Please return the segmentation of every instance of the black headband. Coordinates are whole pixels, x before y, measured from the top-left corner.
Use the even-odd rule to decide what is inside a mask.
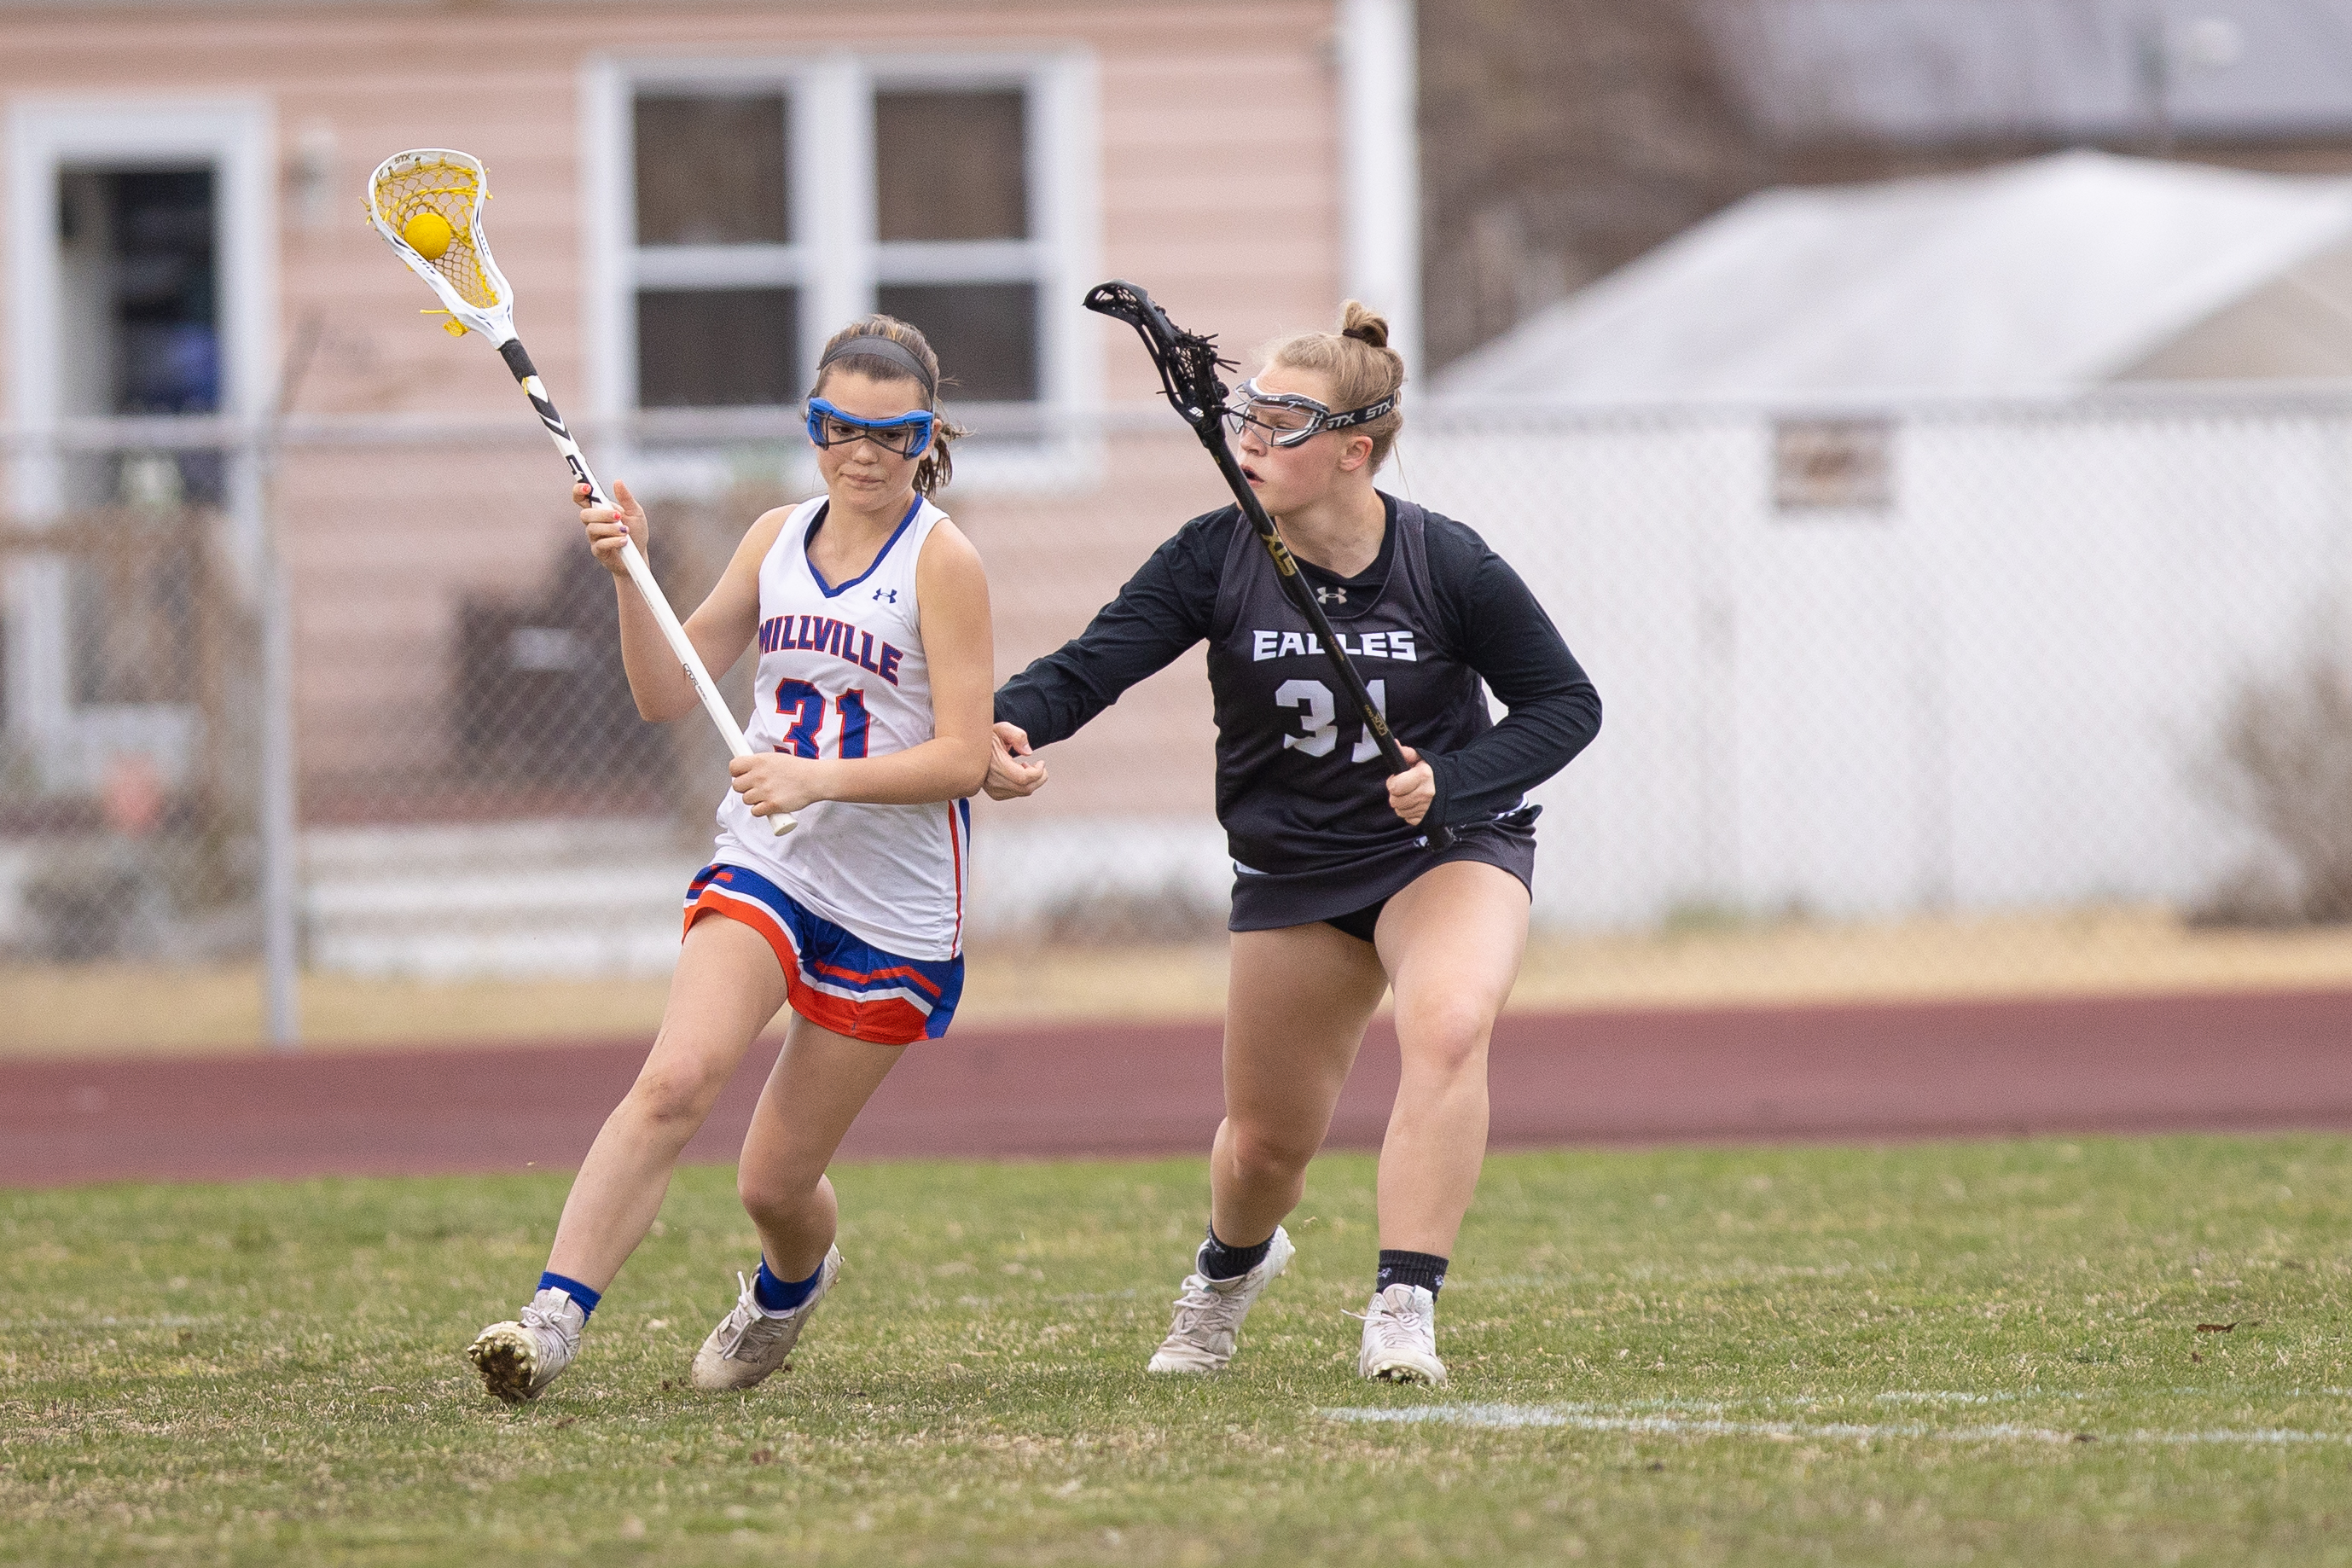
[[[820,380],[824,367],[842,358],[853,355],[868,355],[887,360],[905,368],[925,389],[927,404],[936,401],[936,389],[931,373],[913,352],[898,341],[877,333],[850,338],[827,352],[820,362]]]
[[[1374,403],[1357,409],[1327,416],[1321,422],[1322,429],[1338,429],[1374,421],[1384,416],[1395,409],[1398,404],[1398,396],[1393,394]]]

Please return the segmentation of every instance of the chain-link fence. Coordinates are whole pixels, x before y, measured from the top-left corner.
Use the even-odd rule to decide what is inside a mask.
[[[5,672],[14,723],[0,755],[6,803],[0,810],[0,862],[8,897],[0,900],[0,936],[13,952],[52,964],[145,958],[194,962],[254,948],[257,842],[258,639],[256,609],[223,541],[225,519],[210,509],[167,506],[67,512],[38,529],[0,529],[0,561],[10,577],[12,637]]]
[[[2343,405],[2147,396],[2072,404],[1927,407],[1885,413],[1597,417],[1570,424],[1506,419],[1431,434],[1407,458],[1420,499],[1474,522],[1528,578],[1590,664],[1609,704],[1610,724],[1591,757],[1542,793],[1560,816],[1538,901],[1551,919],[1585,926],[1638,923],[1688,907],[1870,917],[2151,900],[2194,907],[2265,851],[2231,802],[2221,740],[2249,684],[2287,679],[2338,645],[2335,610],[2352,563],[2352,433]]]
[[[2072,941],[2138,984],[2179,962],[2183,917],[2284,930],[2352,913],[2352,683],[2340,607],[2352,563],[2352,395],[2154,390],[2082,400],[1846,408],[1417,411],[1386,486],[1476,527],[1533,585],[1601,688],[1608,722],[1589,755],[1546,786],[1535,913],[1556,961],[1528,991],[1538,1002],[2000,987]],[[656,987],[676,954],[677,899],[707,849],[724,752],[698,715],[657,727],[636,719],[618,659],[611,581],[584,552],[557,467],[532,429],[339,421],[291,425],[265,461],[247,431],[211,452],[155,453],[152,430],[85,433],[70,456],[17,438],[19,460],[80,464],[65,505],[0,528],[6,702],[0,849],[0,1006],[19,1043],[251,1042],[265,1032],[263,958],[274,914],[305,977],[314,1035],[392,1038],[638,1026],[614,986]],[[1209,699],[1196,652],[1047,755],[1054,781],[1031,802],[979,804],[969,930],[982,962],[1037,973],[1088,943],[1137,952],[1213,938],[1230,871],[1212,815]],[[1178,521],[1223,498],[1191,437],[1162,410],[973,441],[946,503],[990,563],[1001,675],[1070,637]],[[603,468],[652,502],[652,563],[681,609],[699,601],[751,518],[812,481],[784,420],[684,415],[589,436]],[[2246,975],[2352,981],[2328,936],[2236,941]],[[272,837],[272,765],[297,803]],[[282,702],[268,677],[273,626],[288,661]],[[290,593],[273,622],[269,538]],[[749,659],[721,682],[748,709]]]

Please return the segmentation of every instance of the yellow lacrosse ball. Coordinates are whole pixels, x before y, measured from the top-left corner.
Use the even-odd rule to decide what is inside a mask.
[[[402,230],[403,239],[427,261],[437,260],[446,252],[455,237],[449,222],[436,212],[427,209],[417,212],[407,220]]]

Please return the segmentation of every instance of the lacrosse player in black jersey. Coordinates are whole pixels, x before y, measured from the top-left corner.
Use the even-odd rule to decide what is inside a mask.
[[[1235,863],[1223,1121],[1213,1147],[1210,1226],[1150,1371],[1208,1373],[1229,1364],[1243,1316],[1294,1251],[1281,1222],[1296,1205],[1373,1010],[1392,986],[1403,1071],[1378,1169],[1380,1258],[1358,1365],[1364,1377],[1442,1383],[1433,1307],[1483,1162],[1488,1125],[1486,1052],[1494,1020],[1515,979],[1528,933],[1536,813],[1523,794],[1569,763],[1599,730],[1597,691],[1521,579],[1467,527],[1380,492],[1372,480],[1396,439],[1404,369],[1381,317],[1349,300],[1339,333],[1306,333],[1276,342],[1231,406],[1236,458],[1400,742],[1408,768],[1392,776],[1333,688],[1327,653],[1279,588],[1272,558],[1234,506],[1194,519],[1161,547],[1079,637],[999,689],[990,794],[999,800],[1032,794],[1046,778],[1031,750],[1068,737],[1129,688],[1205,638],[1217,725],[1217,808]],[[1509,709],[1500,724],[1490,720],[1481,681]],[[1451,828],[1451,843],[1433,847],[1430,828]]]

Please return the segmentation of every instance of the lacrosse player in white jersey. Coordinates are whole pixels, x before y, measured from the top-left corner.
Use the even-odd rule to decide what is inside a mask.
[[[758,1035],[782,1006],[794,1014],[740,1153],[739,1192],[762,1242],[757,1271],[694,1359],[690,1377],[703,1390],[748,1389],[781,1367],[839,1272],[835,1191],[824,1173],[848,1127],[908,1043],[943,1036],[961,994],[969,806],[990,765],[992,657],[987,583],[977,552],[929,497],[950,479],[951,427],[938,414],[938,359],[914,326],[878,314],[856,321],[827,342],[806,412],[825,494],[761,516],[686,630],[710,670],[723,671],[754,644],[759,668],[749,756],[734,759],[712,859],[687,891],[683,947],[659,1035],[635,1083],[602,1129],[571,1190],[538,1292],[515,1321],[486,1328],[467,1352],[490,1393],[511,1403],[535,1398],[574,1357],[587,1317],[656,1218],[676,1161]],[[577,489],[592,551],[615,577],[626,671],[640,713],[656,721],[686,713],[698,698],[623,571],[623,542],[650,550],[646,515],[623,486],[614,507],[592,506]],[[763,817],[794,813],[798,828],[779,837]]]

